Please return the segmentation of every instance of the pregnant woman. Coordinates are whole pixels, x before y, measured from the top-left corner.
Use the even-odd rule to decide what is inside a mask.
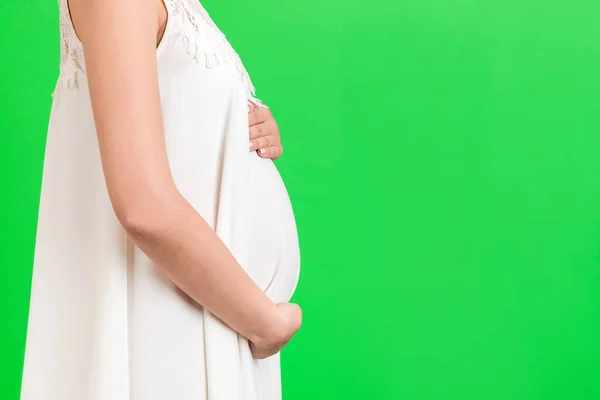
[[[299,273],[298,237],[291,205],[284,185],[271,159],[255,150],[269,147],[263,137],[249,149],[249,107],[269,112],[254,96],[253,85],[237,54],[197,0],[60,0],[62,52],[60,75],[55,89],[46,147],[21,398],[25,400],[269,400],[281,398],[279,352],[301,326],[301,308],[288,302],[296,287]],[[251,127],[258,135],[269,126],[267,122]]]

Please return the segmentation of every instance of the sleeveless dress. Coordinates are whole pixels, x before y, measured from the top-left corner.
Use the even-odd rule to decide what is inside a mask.
[[[21,400],[269,400],[281,398],[280,362],[279,353],[263,361],[252,358],[248,341],[181,292],[143,252],[132,243],[114,215],[104,180],[87,83],[83,49],[70,20],[66,0],[59,0],[61,27],[61,71],[54,92],[46,144],[36,240],[28,328],[21,396]],[[273,162],[249,151],[248,106],[250,101],[266,108],[254,95],[254,88],[240,58],[197,0],[166,0],[168,19],[164,35],[156,50],[165,138],[170,167],[178,189],[211,226],[256,283],[276,303],[290,300],[299,278],[299,248],[297,231],[289,195]]]

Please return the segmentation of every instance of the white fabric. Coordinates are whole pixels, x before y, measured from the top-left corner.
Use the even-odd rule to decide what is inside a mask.
[[[62,49],[61,71],[55,90],[47,138],[37,235],[21,400],[272,400],[281,398],[279,354],[264,360],[253,360],[247,341],[187,297],[131,242],[115,217],[105,186],[86,79],[83,51],[70,22],[65,0],[60,0]],[[199,3],[194,0],[167,0],[169,16],[166,31],[157,51],[165,137],[170,166],[178,189],[214,229],[259,286],[276,302],[290,300],[299,277],[299,248],[295,221],[287,191],[273,162],[248,151],[248,100],[260,103],[254,96],[253,86],[238,56]]]

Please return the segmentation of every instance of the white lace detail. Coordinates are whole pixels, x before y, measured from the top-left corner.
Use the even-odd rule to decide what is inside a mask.
[[[83,54],[83,47],[76,34],[70,18],[67,0],[58,0],[59,10],[60,34],[60,47],[61,51],[60,60],[60,66],[59,85],[71,90],[78,88],[80,75],[85,75],[84,59]]]
[[[259,106],[266,107],[255,95],[255,88],[238,54],[198,0],[163,0],[168,12],[167,28],[161,41],[181,40],[187,52],[198,63],[203,63],[206,68],[211,68],[226,64],[234,65],[240,75],[240,79],[247,89],[247,95],[248,99]],[[85,76],[85,64],[82,45],[75,32],[70,16],[67,0],[58,0],[60,12],[60,26],[61,48],[59,85],[73,91],[78,88],[80,76]]]

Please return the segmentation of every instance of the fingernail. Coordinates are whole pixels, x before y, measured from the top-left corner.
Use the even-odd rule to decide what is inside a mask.
[[[250,141],[249,144],[249,149],[252,149],[254,147],[254,143]]]
[[[260,155],[264,155],[266,152],[266,150],[262,148],[260,149],[259,150]]]

